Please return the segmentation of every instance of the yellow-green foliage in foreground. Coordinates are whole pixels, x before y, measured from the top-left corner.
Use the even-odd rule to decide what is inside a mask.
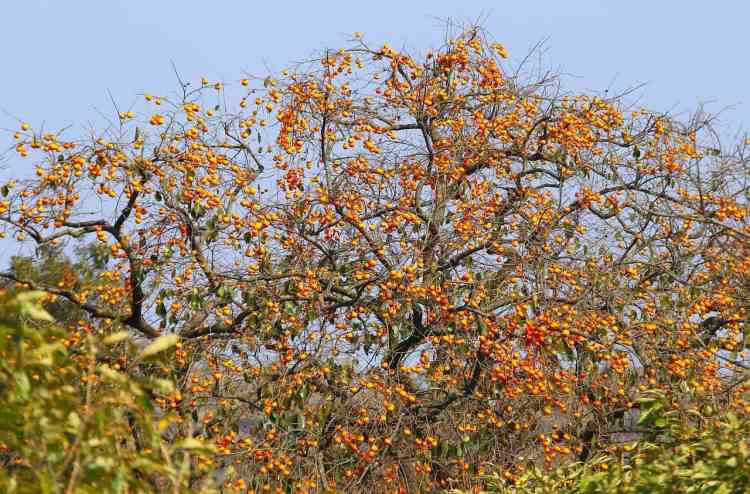
[[[587,462],[564,466],[550,473],[533,467],[514,482],[505,482],[497,475],[486,479],[489,494],[731,494],[750,493],[750,423],[731,414],[723,416],[707,416],[696,413],[696,424],[703,423],[704,427],[679,423],[667,409],[663,396],[656,393],[642,401],[645,408],[640,421],[642,425],[656,425],[663,432],[650,440],[626,445],[622,450],[622,456],[602,455]]]
[[[102,340],[90,336],[73,345],[63,337],[63,331],[37,303],[43,295],[34,291],[12,295],[5,293],[0,300],[0,456],[0,493],[132,493],[151,492],[154,486],[160,486],[166,492],[191,492],[187,486],[194,469],[208,449],[200,441],[181,431],[172,423],[170,415],[161,413],[154,406],[153,397],[173,389],[172,381],[124,375],[109,360],[111,347],[125,344],[126,333],[114,334]],[[159,357],[169,344],[170,340],[157,340],[141,352],[140,357],[145,361]],[[210,492],[209,485],[200,486],[200,492]],[[167,446],[164,437],[172,439]]]

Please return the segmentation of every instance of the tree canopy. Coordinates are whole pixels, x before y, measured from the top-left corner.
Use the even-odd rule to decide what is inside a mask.
[[[543,468],[588,459],[634,440],[657,438],[662,424],[642,420],[641,397],[657,389],[680,419],[699,427],[704,406],[745,419],[750,411],[747,356],[750,232],[747,141],[723,146],[703,112],[683,120],[628,104],[627,96],[567,93],[555,75],[508,63],[506,49],[477,27],[450,36],[445,45],[420,55],[369,44],[358,34],[346,48],[323,51],[319,58],[264,78],[244,78],[232,84],[244,96],[231,104],[224,97],[228,81],[183,82],[173,96],[145,94],[145,103],[119,111],[111,125],[86,137],[36,131],[24,122],[13,136],[18,167],[32,167],[3,186],[0,213],[3,233],[48,255],[46,263],[19,257],[2,274],[7,290],[30,289],[44,292],[65,329],[59,340],[96,360],[105,358],[84,349],[85,338],[119,335],[105,359],[127,378],[169,380],[174,388],[150,391],[154,416],[175,417],[154,440],[168,446],[193,438],[213,447],[208,459],[185,461],[196,470],[171,484],[196,489],[210,479],[227,492],[413,492],[482,487],[488,473],[510,481],[521,477],[529,460]],[[157,490],[171,474],[154,472],[137,478]],[[113,386],[104,376],[93,372],[86,389]],[[158,357],[145,363],[138,352],[156,345]],[[145,425],[132,422],[136,437]]]

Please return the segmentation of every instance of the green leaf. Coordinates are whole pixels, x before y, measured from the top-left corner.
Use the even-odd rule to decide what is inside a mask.
[[[50,367],[54,364],[54,357],[55,353],[65,354],[66,350],[65,346],[60,343],[49,343],[47,344],[43,344],[32,352],[32,356],[35,364]]]
[[[21,314],[25,315],[33,319],[51,322],[53,319],[51,315],[39,305],[40,299],[44,297],[46,293],[39,291],[30,291],[26,292],[22,292],[15,297],[16,302],[18,303]]]
[[[166,308],[163,302],[159,302],[156,306],[155,310],[156,314],[163,320],[167,318],[166,317],[167,313]]]
[[[159,392],[164,394],[168,394],[174,392],[175,387],[173,382],[169,380],[165,379],[158,378],[154,378],[151,382],[151,387],[155,390]]]
[[[97,367],[98,373],[106,380],[110,382],[123,385],[128,382],[128,378],[123,374],[113,369],[105,364],[103,364]]]
[[[17,390],[19,394],[22,399],[26,399],[30,393],[31,389],[31,385],[28,376],[23,371],[19,371],[14,374],[14,378]]]
[[[661,417],[654,420],[653,425],[658,428],[664,428],[667,424],[667,420]]]
[[[75,411],[71,411],[68,415],[67,425],[66,430],[72,433],[77,433],[81,426],[81,420],[79,416]]]
[[[639,417],[638,421],[638,425],[646,425],[650,423],[656,419],[658,412],[662,410],[663,406],[662,402],[656,402],[650,407]]]

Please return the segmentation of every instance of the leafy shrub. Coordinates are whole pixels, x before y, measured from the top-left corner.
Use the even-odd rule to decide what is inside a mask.
[[[704,429],[685,424],[676,419],[674,412],[664,412],[667,408],[664,396],[654,393],[641,401],[646,406],[640,420],[641,424],[656,423],[663,431],[657,439],[624,446],[624,457],[618,459],[613,455],[601,455],[587,462],[565,465],[550,473],[533,466],[512,483],[496,475],[487,479],[488,492],[494,494],[596,494],[601,493],[624,494],[725,494],[750,492],[750,422],[739,419],[731,413],[723,417],[696,417],[697,422],[706,422]]]
[[[128,335],[119,332],[103,339],[90,336],[74,344],[38,303],[44,295],[37,292],[24,292],[12,296],[6,292],[0,299],[0,401],[3,405],[0,409],[0,491],[7,493],[115,493],[167,491],[172,492],[191,492],[190,486],[197,462],[209,449],[200,441],[187,434],[180,438],[170,415],[159,413],[152,396],[172,390],[173,383],[168,380],[139,378],[126,375],[107,362],[108,348],[122,342]],[[161,437],[168,434],[172,436],[169,446]],[[200,492],[209,492],[208,485],[201,485]]]

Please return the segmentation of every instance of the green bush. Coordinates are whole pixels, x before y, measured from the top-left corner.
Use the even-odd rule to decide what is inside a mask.
[[[550,473],[532,465],[518,478],[511,482],[496,475],[485,479],[488,494],[666,494],[737,494],[750,492],[750,422],[740,420],[730,413],[720,417],[701,417],[697,413],[693,425],[679,422],[667,406],[665,398],[656,392],[642,401],[643,409],[640,424],[658,431],[651,440],[626,445],[622,456],[607,455],[594,458],[587,462],[564,465]]]
[[[101,339],[88,335],[71,339],[39,305],[40,293],[26,292],[14,295],[4,293],[0,298],[0,446],[0,493],[124,493],[157,491],[176,492],[209,491],[208,486],[196,481],[196,468],[207,449],[202,442],[188,434],[182,434],[169,415],[162,414],[154,404],[154,395],[171,391],[172,381],[151,378],[137,379],[118,371],[107,357],[111,347],[124,344],[130,335],[121,332]],[[162,438],[171,435],[169,443]]]

